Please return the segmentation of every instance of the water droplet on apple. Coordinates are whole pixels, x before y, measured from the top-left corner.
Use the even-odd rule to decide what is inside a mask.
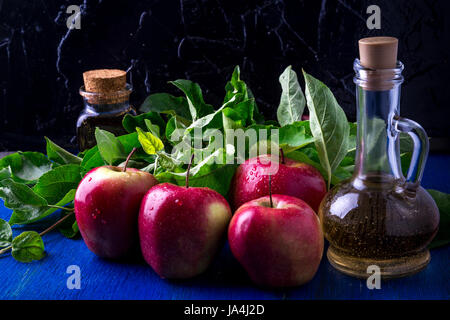
[[[92,211],[94,211],[91,215],[92,218],[95,219],[97,218],[97,214],[98,215],[101,213],[99,209],[97,208],[96,208]]]
[[[92,177],[89,177],[88,181],[89,183],[92,179]]]
[[[182,201],[181,201],[178,199],[176,199],[175,202],[178,206],[181,206],[182,205]]]

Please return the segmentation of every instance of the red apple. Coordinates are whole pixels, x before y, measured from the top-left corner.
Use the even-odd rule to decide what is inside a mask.
[[[325,182],[319,171],[310,165],[286,158],[280,163],[272,158],[268,155],[262,155],[258,157],[249,159],[238,167],[232,182],[230,190],[230,196],[233,209],[235,210],[248,201],[260,198],[269,194],[269,174],[271,169],[278,164],[278,171],[272,175],[272,193],[292,196],[303,200],[307,203],[317,212],[320,203],[327,191]]]
[[[273,207],[270,206],[270,197],[266,196],[246,203],[237,210],[230,223],[228,233],[228,239],[232,253],[244,268],[255,283],[263,286],[278,287],[298,286],[311,280],[317,271],[323,252],[324,241],[318,217],[309,205],[296,197],[272,194]]]
[[[190,187],[182,187],[167,183],[163,183],[153,187],[145,196],[141,205],[138,223],[141,248],[143,256],[149,265],[163,278],[189,278],[197,275],[206,270],[218,250],[232,215],[230,208],[224,197],[215,191],[208,188]]]
[[[126,254],[131,248],[137,239],[137,220],[141,201],[147,191],[158,182],[152,174],[128,167],[124,173],[123,168],[111,166],[103,166],[90,170],[81,181],[77,189],[74,202],[76,219],[80,232],[88,248],[98,256],[109,258],[117,258]]]

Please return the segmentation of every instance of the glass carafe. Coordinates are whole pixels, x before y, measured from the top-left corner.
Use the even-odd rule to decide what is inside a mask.
[[[352,178],[333,187],[321,203],[319,213],[324,234],[330,245],[327,253],[328,259],[335,268],[347,274],[358,277],[369,277],[368,267],[372,265],[379,266],[383,278],[398,277],[415,273],[427,266],[430,256],[427,246],[438,231],[439,213],[436,204],[427,191],[420,186],[420,182],[428,154],[428,138],[422,127],[414,121],[399,116],[400,87],[403,80],[402,74],[403,64],[399,61],[394,69],[373,70],[364,68],[357,58],[354,63],[357,107],[357,143],[355,169]],[[399,139],[401,132],[407,133],[412,139],[414,146],[410,166],[406,177],[402,174],[400,158]]]

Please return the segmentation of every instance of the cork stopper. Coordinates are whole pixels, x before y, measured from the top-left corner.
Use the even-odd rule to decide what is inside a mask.
[[[84,83],[86,91],[90,92],[105,93],[119,91],[125,89],[126,83],[126,72],[122,70],[116,69],[98,69],[84,72],[83,75]]]
[[[131,90],[126,82],[126,72],[118,69],[98,69],[84,72],[83,74],[84,86],[80,90],[80,94],[86,99],[88,103],[95,104],[108,104],[121,103],[128,100]]]
[[[360,62],[362,66],[366,68],[375,70],[382,69],[392,69],[396,67],[397,59],[398,43],[398,39],[393,37],[369,37],[367,38],[363,38],[359,40],[359,48]]]

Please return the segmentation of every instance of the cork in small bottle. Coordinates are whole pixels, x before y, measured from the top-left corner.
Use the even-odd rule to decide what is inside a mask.
[[[394,77],[395,73],[393,69],[395,69],[397,65],[398,39],[393,37],[369,37],[360,39],[358,43],[359,47],[360,64],[367,69],[366,74],[367,80],[363,85],[364,89],[371,90],[388,90],[393,88],[393,84],[388,81]]]
[[[90,104],[109,104],[120,103],[128,100],[130,92],[126,88],[126,72],[118,69],[97,69],[84,72],[83,74],[84,86],[84,91],[80,89],[80,94],[86,98]]]

